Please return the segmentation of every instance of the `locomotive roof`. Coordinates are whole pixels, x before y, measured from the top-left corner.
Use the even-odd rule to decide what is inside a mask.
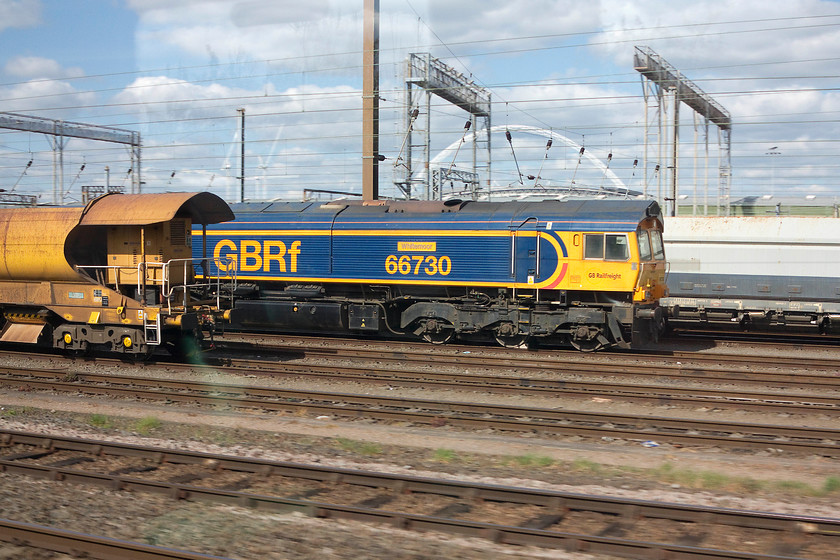
[[[514,220],[533,216],[541,219],[566,220],[577,222],[638,222],[651,217],[662,219],[660,207],[656,201],[648,199],[572,199],[568,200],[548,200],[537,202],[484,202],[453,200],[449,201],[397,201],[383,200],[364,202],[356,201],[304,202],[267,202],[234,204],[231,209],[239,216],[252,213],[263,214],[315,213],[334,214],[341,213],[343,217],[357,216],[366,217],[393,215],[413,216],[443,214],[458,214],[465,218],[489,217]]]

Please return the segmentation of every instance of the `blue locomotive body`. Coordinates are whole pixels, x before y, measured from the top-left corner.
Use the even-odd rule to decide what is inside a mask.
[[[565,202],[513,203],[377,201],[372,203],[273,203],[232,205],[236,220],[210,227],[204,233],[206,246],[214,256],[217,275],[235,275],[240,286],[230,320],[239,328],[275,331],[382,331],[417,335],[436,343],[458,334],[490,333],[505,345],[520,344],[534,336],[568,335],[574,327],[587,350],[615,343],[626,346],[633,331],[650,333],[658,293],[638,289],[653,284],[664,287],[664,255],[640,265],[637,234],[642,230],[645,244],[651,231],[661,239],[659,207],[651,201],[571,201]],[[584,267],[583,235],[616,241],[626,251],[617,258],[591,258]],[[637,317],[636,309],[648,310]]]

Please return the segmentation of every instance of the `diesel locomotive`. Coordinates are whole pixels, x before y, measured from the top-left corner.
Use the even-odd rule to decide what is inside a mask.
[[[90,350],[143,355],[164,344],[173,348],[185,337],[199,337],[225,316],[220,299],[222,276],[209,277],[206,247],[192,245],[192,230],[234,218],[228,204],[211,193],[171,193],[132,195],[111,194],[95,199],[83,207],[0,208],[0,312],[2,319],[0,342],[42,345],[75,352]],[[196,271],[203,279],[196,281]]]
[[[420,337],[432,343],[443,343],[455,338],[493,338],[506,348],[541,340],[566,342],[585,352],[607,347],[626,348],[655,340],[664,320],[657,300],[666,294],[666,263],[662,240],[663,222],[658,203],[648,200],[573,200],[536,202],[414,201],[245,203],[231,206],[237,219],[193,231],[211,251],[211,278],[236,277],[229,327],[246,331],[279,332],[385,333]]]

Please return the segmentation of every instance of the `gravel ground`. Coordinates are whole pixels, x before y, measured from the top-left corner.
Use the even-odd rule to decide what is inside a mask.
[[[814,457],[793,457],[771,451],[742,455],[713,450],[693,450],[565,439],[544,439],[360,421],[345,422],[330,418],[194,408],[85,397],[13,392],[0,395],[0,428],[123,441],[142,439],[146,444],[288,461],[311,462],[349,467],[579,492],[840,518],[839,491],[828,492],[840,476],[837,461]],[[296,515],[278,515],[244,509],[176,502],[160,497],[91,489],[0,474],[0,517],[239,559],[337,559],[528,558],[591,559],[590,555],[495,545],[487,541],[408,532],[383,526],[312,519]],[[0,544],[0,558],[65,558]],[[98,364],[82,363],[73,367],[101,371]],[[664,415],[663,410],[648,406],[647,413]]]

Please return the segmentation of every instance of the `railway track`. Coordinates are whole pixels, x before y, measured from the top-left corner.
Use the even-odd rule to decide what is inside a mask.
[[[423,361],[429,363],[439,363],[511,368],[519,370],[554,370],[574,372],[580,370],[590,373],[601,372],[614,375],[632,374],[639,376],[661,377],[668,374],[691,375],[699,378],[740,380],[749,379],[762,382],[790,377],[793,370],[798,376],[802,371],[823,372],[813,376],[827,379],[826,383],[837,383],[840,379],[840,356],[822,358],[814,357],[680,351],[585,354],[575,351],[506,349],[446,344],[442,346],[403,341],[371,341],[278,335],[263,335],[236,333],[219,340],[215,348],[232,352],[231,357],[236,360],[244,353],[263,356],[267,359],[278,357],[351,357],[387,362]],[[763,369],[756,371],[756,365],[763,365]]]
[[[840,519],[834,519],[676,504],[430,478],[194,452],[85,439],[0,430],[0,470],[8,474],[108,488],[117,491],[150,492],[182,500],[213,502],[277,512],[298,512],[317,517],[383,523],[410,530],[433,531],[490,539],[498,543],[536,546],[636,558],[757,560],[792,558],[834,559],[840,543]]]
[[[451,372],[445,373],[423,369],[405,369],[406,361],[401,369],[366,365],[290,363],[253,360],[235,360],[221,370],[216,366],[182,366],[185,371],[200,369],[236,375],[330,380],[363,384],[375,384],[396,387],[432,388],[445,391],[475,391],[494,394],[511,394],[550,398],[596,398],[635,403],[757,411],[770,414],[821,414],[831,416],[840,415],[840,392],[830,393],[840,386],[834,376],[808,375],[782,377],[778,374],[763,375],[759,372],[732,383],[744,389],[728,389],[703,387],[700,383],[708,383],[708,377],[689,374],[679,376],[663,374],[653,378],[661,383],[655,385],[618,381],[583,381],[574,379],[575,375],[592,375],[588,368],[562,371],[564,377],[527,377],[512,375],[503,366],[495,369],[505,370],[498,375]],[[676,387],[674,381],[696,384]],[[757,378],[765,381],[761,389],[755,388],[760,382]],[[646,370],[642,377],[655,376]],[[85,379],[93,380],[94,376],[86,374]],[[50,378],[53,373],[41,373]],[[604,373],[596,368],[595,374]],[[108,376],[98,378],[107,381]]]
[[[727,380],[725,384],[744,387],[740,389],[728,389],[703,387],[710,381],[706,375],[665,373],[657,374],[648,368],[640,373],[625,372],[625,376],[654,378],[659,384],[649,385],[627,381],[576,381],[575,376],[610,375],[608,369],[587,366],[562,369],[561,375],[527,377],[512,374],[505,366],[484,366],[500,374],[463,373],[431,371],[427,368],[405,369],[408,362],[395,360],[403,367],[373,367],[369,365],[282,363],[248,360],[235,360],[223,371],[238,374],[273,377],[288,376],[311,379],[319,378],[362,383],[375,383],[393,386],[434,388],[444,390],[474,390],[491,393],[574,398],[603,398],[627,402],[663,404],[696,407],[704,406],[723,409],[751,410],[777,414],[796,414],[809,413],[833,415],[840,414],[840,380],[832,375],[783,375],[778,373],[752,372],[744,377]],[[718,373],[731,373],[731,370],[720,369]],[[546,373],[545,367],[534,369]],[[676,387],[675,381],[685,385]],[[825,393],[817,394],[808,390]]]
[[[270,387],[113,375],[23,370],[16,373],[9,368],[0,378],[0,385],[21,390],[58,391],[72,393],[244,409],[279,411],[304,415],[357,419],[362,418],[388,422],[408,422],[421,425],[539,434],[544,436],[581,437],[602,441],[654,441],[679,446],[696,446],[746,450],[769,449],[831,457],[840,457],[840,429],[616,414],[452,401],[397,398],[349,393],[297,390]]]
[[[580,361],[580,356],[545,354],[532,357],[530,353],[513,357],[465,350],[436,352],[422,351],[413,346],[386,352],[378,345],[368,349],[359,345],[330,344],[325,347],[311,347],[294,340],[292,344],[269,352],[263,359],[230,358],[223,361],[223,365],[204,365],[166,364],[166,368],[187,372],[202,368],[215,373],[220,370],[235,375],[321,379],[392,386],[434,388],[442,390],[475,390],[487,393],[573,398],[605,398],[613,401],[721,409],[751,410],[774,414],[819,414],[834,416],[840,412],[840,375],[833,360],[814,360],[807,366],[819,368],[812,373],[800,370],[792,373],[782,369],[734,368],[731,364],[659,363],[627,361],[621,355],[613,362]],[[253,356],[257,350],[247,345],[247,354]]]
[[[17,522],[6,519],[0,519],[0,541],[22,547],[33,548],[71,555],[75,557],[102,560],[111,560],[123,558],[134,560],[230,560],[222,557],[177,550],[99,536],[68,531],[46,526]]]

